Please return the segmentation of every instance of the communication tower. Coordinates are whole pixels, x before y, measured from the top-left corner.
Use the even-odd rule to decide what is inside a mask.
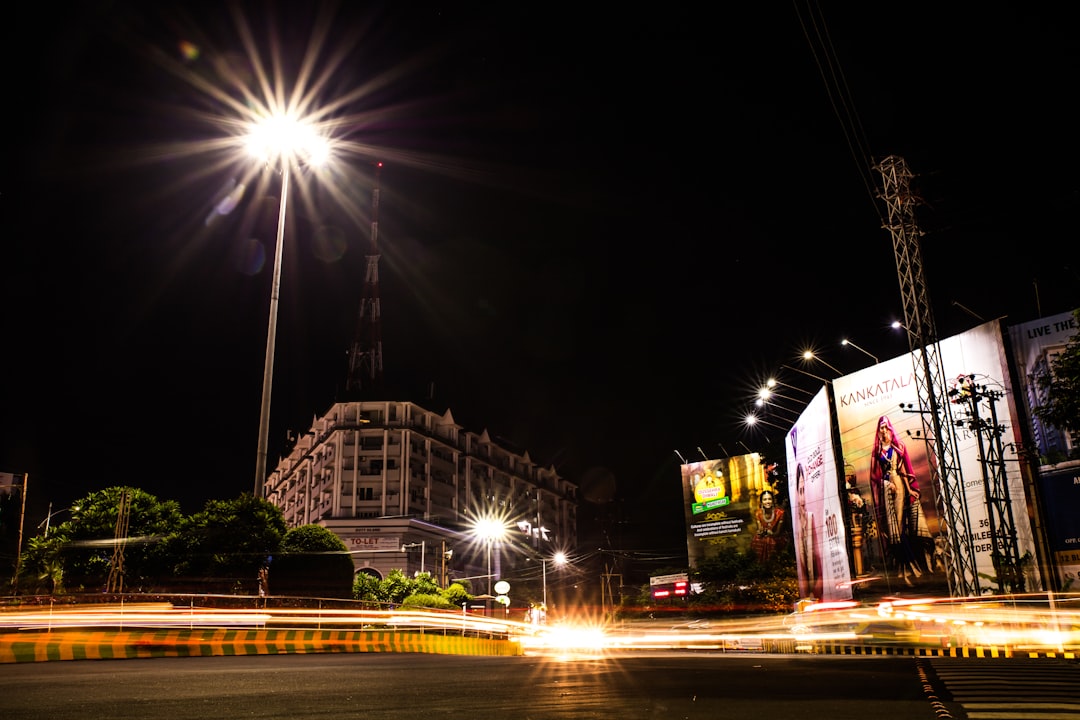
[[[884,180],[880,196],[887,208],[886,228],[892,236],[906,329],[911,353],[932,483],[939,490],[936,494],[941,530],[948,542],[947,571],[950,593],[954,597],[980,594],[975,554],[962,473],[958,461],[957,445],[936,328],[921,254],[920,239],[921,235],[915,215],[918,199],[912,192],[910,185],[912,175],[904,159],[898,156],[888,156],[875,165]]]

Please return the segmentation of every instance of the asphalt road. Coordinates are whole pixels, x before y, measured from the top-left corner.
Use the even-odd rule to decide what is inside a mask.
[[[5,720],[86,720],[140,718],[191,720],[213,718],[348,718],[408,720],[463,717],[490,720],[551,720],[597,718],[678,720],[764,717],[774,720],[792,718],[941,720],[925,682],[925,662],[909,657],[794,656],[665,652],[616,656],[542,657],[474,657],[408,654],[332,654],[48,662],[0,666],[0,716]]]

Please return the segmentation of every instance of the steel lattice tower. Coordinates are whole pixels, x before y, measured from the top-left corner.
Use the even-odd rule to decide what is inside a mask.
[[[359,393],[381,388],[383,381],[383,363],[381,329],[381,310],[378,267],[380,256],[378,250],[378,226],[380,195],[381,162],[375,162],[374,167],[374,185],[372,193],[372,215],[370,249],[367,255],[363,295],[361,300],[355,337],[349,352],[346,385],[346,393],[349,399],[359,399]]]
[[[958,461],[957,445],[931,303],[922,261],[919,230],[915,215],[916,199],[910,188],[911,174],[904,159],[897,156],[887,156],[875,167],[884,180],[881,196],[887,207],[886,229],[891,233],[902,299],[904,318],[912,359],[932,483],[939,490],[936,494],[939,517],[945,521],[941,529],[949,544],[947,571],[950,593],[954,596],[980,595],[975,555],[962,473]]]
[[[993,544],[992,557],[999,592],[1025,592],[1025,584],[1014,516],[1012,510],[1011,496],[1006,473],[1002,436],[1006,428],[998,420],[996,405],[1004,393],[974,384],[975,376],[966,376],[962,385],[953,391],[955,402],[966,406],[967,414],[966,428],[976,436],[988,513],[987,520],[990,537]],[[989,420],[981,415],[980,405],[984,400],[989,411]]]

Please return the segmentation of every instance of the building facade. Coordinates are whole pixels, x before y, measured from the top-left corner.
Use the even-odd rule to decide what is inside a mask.
[[[515,562],[540,559],[577,546],[577,486],[559,476],[553,467],[541,467],[524,452],[517,452],[492,441],[486,430],[478,434],[462,429],[448,411],[440,415],[408,401],[338,402],[314,422],[272,472],[264,486],[265,498],[281,509],[289,528],[318,523],[337,534],[351,551],[356,571],[382,578],[392,569],[402,569],[407,575],[427,571],[443,586],[455,579],[468,578],[477,592],[504,575]],[[492,519],[506,534],[498,538],[487,530]]]

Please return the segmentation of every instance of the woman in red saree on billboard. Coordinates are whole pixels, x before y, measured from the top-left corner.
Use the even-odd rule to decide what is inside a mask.
[[[926,552],[923,543],[930,540],[925,517],[921,507],[919,486],[907,448],[897,434],[888,416],[880,416],[871,458],[870,485],[878,536],[887,569],[896,573],[906,585],[913,586],[913,578],[920,578],[928,569],[925,565]]]
[[[785,512],[783,508],[776,506],[775,495],[771,490],[766,489],[760,493],[758,506],[754,512],[756,531],[751,542],[751,546],[759,562],[765,564],[775,555],[781,546],[782,541],[781,528]]]

